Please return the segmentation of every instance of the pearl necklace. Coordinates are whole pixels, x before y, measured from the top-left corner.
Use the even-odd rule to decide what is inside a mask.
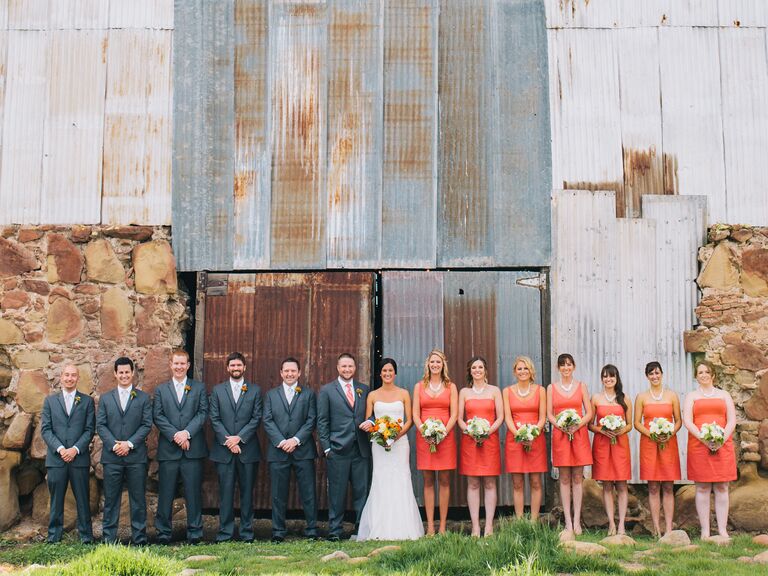
[[[709,394],[705,393],[701,387],[699,387],[699,390],[701,394],[704,398],[710,398],[714,396],[716,392],[716,388],[713,387],[712,391]]]
[[[488,386],[487,382],[483,387],[483,388],[478,391],[474,384],[471,387],[471,389],[475,394],[480,395],[484,393]]]
[[[433,387],[433,385],[431,381],[428,384],[429,390],[434,393],[437,394],[441,393],[444,388],[444,386],[442,382],[438,385],[437,389]]]
[[[559,386],[561,387],[562,391],[566,393],[566,394],[570,393],[573,387],[575,381],[572,380],[570,384],[566,387],[562,382],[563,381],[559,381]]]
[[[530,394],[532,386],[530,382],[529,381],[528,388],[524,394],[521,390],[518,382],[517,392],[517,395],[522,398],[526,397]]]
[[[660,397],[656,397],[653,392],[652,389],[649,389],[649,392],[653,400],[657,402],[661,401],[663,398],[664,392],[664,388],[662,385],[661,392],[659,396]]]
[[[616,401],[617,395],[615,394],[611,397],[609,397],[607,393],[604,392],[604,396],[606,400],[610,403],[614,403]]]

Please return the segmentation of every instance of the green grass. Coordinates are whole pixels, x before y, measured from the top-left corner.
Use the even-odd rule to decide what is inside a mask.
[[[558,547],[558,532],[547,527],[523,521],[502,521],[493,537],[478,539],[454,533],[399,544],[400,550],[383,554],[358,565],[342,561],[320,562],[322,556],[336,550],[343,550],[353,557],[365,556],[372,550],[386,544],[381,542],[312,542],[301,539],[279,544],[260,542],[253,544],[235,543],[198,545],[152,546],[143,549],[103,546],[95,547],[76,544],[19,544],[0,541],[0,561],[22,566],[34,563],[56,565],[45,575],[81,576],[102,575],[117,576],[177,574],[184,567],[203,569],[205,575],[237,576],[250,574],[291,575],[318,574],[341,574],[359,576],[452,576],[456,575],[519,576],[549,576],[560,573],[601,576],[629,574],[622,566],[630,563],[643,566],[640,576],[670,575],[675,576],[753,576],[760,572],[760,567],[736,561],[739,556],[753,556],[764,549],[752,543],[750,536],[737,536],[732,546],[724,547],[693,541],[701,547],[694,552],[676,552],[662,548],[649,555],[637,554],[656,545],[652,538],[639,538],[636,548],[619,547],[611,549],[608,557],[581,557],[564,551]],[[579,539],[596,542],[605,536],[605,532],[588,532]],[[212,555],[216,560],[197,562],[185,561],[191,555]],[[268,559],[269,556],[285,556],[285,559]],[[131,572],[134,565],[143,567]]]

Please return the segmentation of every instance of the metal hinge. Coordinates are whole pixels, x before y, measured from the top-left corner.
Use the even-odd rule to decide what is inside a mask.
[[[547,278],[546,274],[541,273],[535,276],[525,278],[521,278],[516,281],[516,284],[524,287],[535,288],[541,290],[545,290],[547,285]]]

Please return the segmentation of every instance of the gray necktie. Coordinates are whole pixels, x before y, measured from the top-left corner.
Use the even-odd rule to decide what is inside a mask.
[[[66,395],[65,396],[65,406],[66,412],[68,416],[71,414],[73,402],[73,398],[72,395],[68,394]]]

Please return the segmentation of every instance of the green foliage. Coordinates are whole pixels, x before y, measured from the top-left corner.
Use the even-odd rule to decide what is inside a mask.
[[[113,546],[102,546],[64,566],[53,566],[47,570],[39,572],[42,576],[177,576],[183,567],[179,562],[153,553],[147,550],[141,550],[117,545]]]
[[[537,558],[535,552],[527,556],[521,557],[513,564],[510,564],[500,569],[491,570],[491,576],[551,576],[551,573],[544,570],[539,567]]]

